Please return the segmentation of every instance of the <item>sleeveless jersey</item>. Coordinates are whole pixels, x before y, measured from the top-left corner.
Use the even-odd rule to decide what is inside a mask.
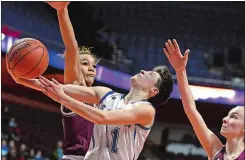
[[[225,146],[214,156],[213,160],[224,160],[224,156],[226,152],[226,147]],[[244,151],[245,153],[244,149],[241,154],[233,160],[244,160],[245,158]]]
[[[80,116],[63,106],[61,106],[62,118],[63,130],[64,136],[63,147],[63,151],[64,155],[84,156],[85,156],[86,153],[89,147],[89,145],[91,138],[94,124],[91,122]]]
[[[85,160],[136,160],[139,156],[142,150],[147,137],[150,132],[153,123],[148,126],[142,126],[138,124],[128,125],[99,125],[95,124],[94,126],[93,135],[90,144],[89,149],[85,157]],[[134,107],[143,103],[151,104],[147,101],[143,101],[126,104],[124,104],[124,99],[123,101],[124,95],[116,92],[110,91],[102,98],[100,102],[99,109],[110,111],[111,110],[116,110]]]

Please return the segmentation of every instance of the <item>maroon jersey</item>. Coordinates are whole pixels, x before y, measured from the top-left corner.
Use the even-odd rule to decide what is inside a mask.
[[[90,142],[93,131],[93,126],[95,125],[91,122],[76,114],[68,109],[64,107],[61,107],[62,116],[63,128],[64,136],[63,151],[64,155],[66,155],[85,156],[86,153],[89,147]]]
[[[218,151],[218,154],[212,159],[215,160],[224,160],[224,156],[226,152],[226,150],[225,145],[219,153]],[[237,157],[233,160],[244,160],[245,157],[244,154],[245,151],[243,150],[241,154]]]

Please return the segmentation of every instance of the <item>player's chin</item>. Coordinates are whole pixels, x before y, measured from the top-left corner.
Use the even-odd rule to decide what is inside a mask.
[[[94,77],[87,77],[85,80],[87,85],[90,86],[94,83]]]
[[[138,79],[134,76],[130,78],[131,84],[135,84],[137,80]]]
[[[131,86],[137,88],[141,88],[140,82],[138,78],[137,80],[137,77],[131,77]]]
[[[222,129],[221,128],[220,133],[223,137],[224,136],[223,133]]]
[[[227,131],[222,129],[221,127],[220,133],[223,137],[227,137],[228,135]]]
[[[136,82],[137,80],[137,75],[133,76],[130,78],[131,82],[133,81]]]

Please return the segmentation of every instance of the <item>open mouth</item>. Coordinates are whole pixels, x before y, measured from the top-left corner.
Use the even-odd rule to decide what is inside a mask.
[[[221,127],[227,129],[227,127],[225,126],[223,126]]]

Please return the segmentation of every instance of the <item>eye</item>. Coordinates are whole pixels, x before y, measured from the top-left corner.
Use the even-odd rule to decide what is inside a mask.
[[[98,66],[94,65],[93,64],[93,68],[96,68]]]
[[[237,119],[237,116],[235,115],[231,115],[231,118]]]
[[[85,61],[80,64],[84,65],[88,65],[88,62]]]
[[[150,76],[154,77],[156,75],[154,73],[150,73]]]

